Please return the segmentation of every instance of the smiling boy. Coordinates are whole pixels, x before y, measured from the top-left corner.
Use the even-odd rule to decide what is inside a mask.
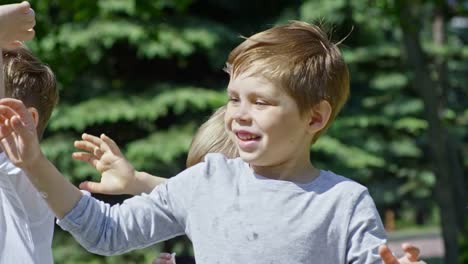
[[[332,172],[315,168],[311,162],[310,147],[322,131],[328,127],[343,105],[349,93],[348,70],[336,45],[330,42],[318,27],[301,22],[293,22],[286,25],[274,27],[250,37],[231,52],[228,61],[230,80],[228,88],[229,100],[225,116],[226,129],[238,149],[240,158],[228,159],[220,154],[207,155],[204,162],[191,167],[155,188],[151,193],[129,199],[122,204],[112,207],[83,194],[61,176],[40,150],[31,118],[20,101],[9,99],[0,100],[0,144],[14,163],[25,170],[38,190],[47,194],[47,202],[60,220],[58,225],[70,232],[89,251],[105,255],[117,254],[143,247],[186,233],[193,242],[196,260],[201,263],[381,263],[378,247],[386,242],[385,233],[374,204],[365,187]],[[108,152],[108,146],[102,144],[96,153]]]

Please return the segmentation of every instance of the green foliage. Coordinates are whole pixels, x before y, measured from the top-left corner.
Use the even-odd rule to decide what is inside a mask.
[[[167,164],[173,163],[176,158],[182,156],[187,153],[194,131],[194,125],[188,125],[184,127],[172,127],[167,131],[154,133],[145,138],[133,142],[127,145],[127,156],[135,167],[151,171],[161,166],[161,163],[168,165]]]
[[[358,147],[346,145],[333,138],[327,136],[323,136],[313,147],[313,149],[323,152],[336,158],[345,164],[347,167],[355,169],[363,169],[374,166],[379,167],[385,164],[383,159]]]
[[[82,131],[86,128],[97,124],[106,123],[115,123],[121,121],[142,121],[140,120],[154,121],[167,115],[171,109],[177,115],[182,114],[187,111],[199,110],[208,110],[220,106],[226,101],[226,97],[223,93],[205,89],[186,87],[178,87],[174,89],[170,87],[163,87],[165,88],[155,89],[153,93],[148,93],[137,95],[126,96],[121,94],[115,95],[106,95],[94,98],[72,106],[62,106],[57,109],[57,113],[52,119],[50,123],[49,128],[54,131],[65,129],[72,129],[78,131]]]

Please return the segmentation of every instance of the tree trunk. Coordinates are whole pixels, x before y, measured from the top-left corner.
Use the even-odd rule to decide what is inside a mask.
[[[453,137],[446,137],[446,142],[449,157],[446,157],[450,163],[451,173],[451,183],[454,199],[456,203],[456,210],[458,227],[461,232],[466,232],[465,221],[466,214],[465,213],[465,185],[462,166],[462,161],[461,150],[457,146],[456,142],[454,142]],[[447,62],[445,57],[436,61],[436,69],[438,80],[438,86],[440,95],[439,104],[440,109],[442,109],[448,104],[447,99],[450,88],[450,84],[448,80],[448,73]],[[446,25],[444,12],[440,6],[435,8],[432,31],[434,44],[442,46],[446,44]]]
[[[412,12],[411,1],[398,0],[399,7],[400,23],[403,34],[403,40],[406,51],[408,63],[414,75],[413,80],[414,87],[424,103],[424,116],[428,123],[428,140],[431,160],[433,165],[433,170],[437,179],[435,189],[436,198],[440,209],[441,224],[444,239],[445,251],[445,263],[458,263],[459,249],[458,236],[461,232],[460,225],[460,221],[463,217],[457,217],[457,205],[460,202],[455,197],[459,198],[455,191],[458,178],[463,179],[463,175],[457,175],[459,172],[454,164],[457,160],[451,160],[454,155],[451,146],[447,130],[444,127],[440,117],[440,101],[438,98],[438,87],[435,82],[431,79],[424,53],[421,46],[418,31],[418,19]],[[464,214],[464,208],[459,213]]]

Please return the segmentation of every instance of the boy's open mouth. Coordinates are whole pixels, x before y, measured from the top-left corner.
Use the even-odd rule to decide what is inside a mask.
[[[257,135],[248,132],[242,131],[237,131],[236,134],[237,138],[241,140],[242,141],[256,141],[260,139],[261,137]]]

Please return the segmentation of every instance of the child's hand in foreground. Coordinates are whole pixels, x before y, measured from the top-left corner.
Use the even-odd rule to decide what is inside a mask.
[[[415,246],[408,243],[403,243],[401,247],[405,253],[405,255],[399,259],[396,259],[396,258],[388,247],[387,245],[381,245],[379,248],[379,253],[381,257],[384,264],[426,264],[426,262],[417,260],[419,259],[420,249]]]
[[[39,144],[36,129],[36,124],[31,113],[21,101],[19,100],[8,98],[0,99],[0,146],[13,164],[19,167],[24,168],[31,166],[42,156],[42,153]]]
[[[25,1],[18,4],[0,5],[0,49],[13,49],[21,45],[21,41],[29,40],[33,38],[35,34],[33,28],[35,25],[35,15],[34,11],[30,8],[30,4]]]
[[[152,264],[176,264],[175,259],[175,253],[172,254],[168,253],[161,253],[153,262]]]
[[[127,194],[132,193],[130,189],[132,184],[136,179],[134,167],[125,159],[118,146],[112,139],[103,134],[99,137],[83,133],[81,141],[75,141],[74,145],[75,147],[85,151],[86,152],[75,152],[71,155],[74,159],[84,161],[88,163],[101,173],[101,177],[100,182],[92,182],[88,181],[82,182],[79,186],[79,188],[93,193],[112,194]]]

